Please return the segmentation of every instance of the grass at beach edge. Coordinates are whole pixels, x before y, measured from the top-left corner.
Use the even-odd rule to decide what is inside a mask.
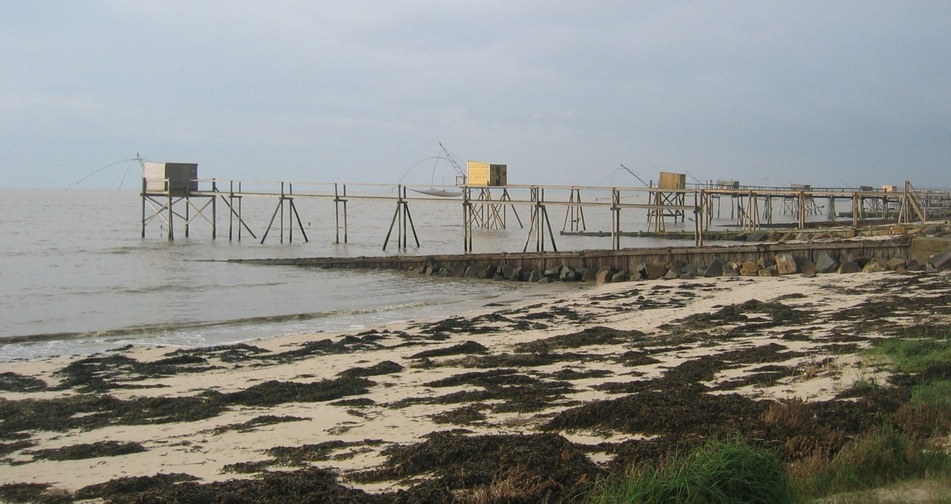
[[[907,328],[894,337],[883,339],[866,352],[865,357],[914,382],[910,400],[881,425],[853,439],[831,457],[814,456],[784,465],[775,451],[755,447],[745,440],[712,441],[685,455],[674,456],[658,465],[638,468],[621,477],[600,481],[577,501],[589,503],[725,503],[761,502],[782,503],[817,502],[841,503],[912,502],[951,503],[951,455],[948,448],[948,437],[951,432],[951,370],[951,327],[918,327]]]

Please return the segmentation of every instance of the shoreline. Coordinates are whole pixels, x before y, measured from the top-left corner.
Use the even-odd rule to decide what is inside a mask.
[[[832,402],[860,381],[885,381],[884,375],[857,355],[873,341],[899,328],[926,322],[947,326],[951,316],[942,309],[915,312],[900,302],[928,304],[918,293],[949,294],[948,273],[900,274],[890,272],[846,275],[743,277],[613,283],[487,305],[479,310],[438,320],[415,321],[359,330],[284,336],[204,349],[132,346],[94,355],[5,362],[3,408],[16,414],[0,424],[3,472],[0,484],[48,484],[46,491],[72,492],[119,479],[186,473],[203,484],[249,481],[282,471],[328,470],[346,491],[377,493],[412,491],[441,474],[437,468],[417,468],[397,455],[403,449],[430,447],[441,439],[457,446],[462,438],[520,439],[556,444],[590,478],[625,461],[626,451],[670,435],[648,419],[663,410],[615,424],[597,417],[635,397],[672,402],[679,394],[688,403],[677,406],[693,436],[716,433],[716,423],[734,421],[731,416],[690,418],[692,414],[713,415],[692,401],[725,401],[753,412],[782,401]],[[28,400],[36,408],[66,408],[68,425],[29,426],[30,417],[16,408]],[[133,453],[64,460],[55,459],[74,446],[88,450],[135,449]],[[869,303],[891,303],[901,309],[869,315]],[[112,398],[94,408],[82,401]],[[18,391],[8,390],[11,383],[24,386]]]

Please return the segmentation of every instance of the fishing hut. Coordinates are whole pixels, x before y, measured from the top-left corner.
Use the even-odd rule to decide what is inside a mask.
[[[198,190],[198,163],[162,162],[143,162],[142,199],[142,223],[141,234],[144,239],[148,223],[157,219],[164,222],[169,242],[175,239],[175,217],[184,222],[184,233],[188,238],[192,219],[200,218],[211,224],[213,237],[216,237],[217,199],[214,195],[200,194]]]
[[[511,198],[508,191],[507,164],[497,164],[468,160],[467,166],[466,186],[477,193],[474,198],[469,190],[465,192],[472,203],[471,219],[476,226],[485,229],[505,229],[507,222],[506,208],[511,205]],[[501,194],[497,197],[493,193],[492,188],[500,188]]]
[[[684,222],[686,217],[686,173],[660,172],[657,186],[650,194],[651,206],[648,210],[648,227],[657,232],[662,232],[666,230],[665,218],[672,217],[675,222]]]

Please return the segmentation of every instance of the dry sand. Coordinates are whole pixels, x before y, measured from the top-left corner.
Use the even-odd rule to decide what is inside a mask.
[[[1,421],[4,450],[0,483],[40,483],[69,491],[123,477],[186,473],[207,482],[252,477],[255,471],[286,469],[268,449],[319,445],[326,456],[309,458],[309,465],[333,469],[342,484],[378,493],[406,487],[414,482],[397,477],[375,482],[349,476],[380,467],[387,459],[386,448],[417,443],[433,432],[464,428],[468,435],[531,434],[546,428],[578,445],[618,444],[655,436],[603,426],[558,429],[549,424],[561,412],[637,392],[636,384],[659,378],[682,364],[710,355],[734,355],[753,349],[706,374],[701,382],[709,394],[738,394],[758,400],[800,399],[827,402],[858,381],[883,381],[875,367],[857,354],[887,326],[948,322],[942,310],[898,309],[869,318],[862,315],[869,306],[907,296],[909,303],[948,292],[946,275],[902,275],[883,273],[769,278],[727,278],[609,284],[554,294],[549,298],[495,306],[444,321],[421,321],[351,333],[302,335],[256,341],[237,349],[126,348],[94,356],[5,363],[8,379],[40,379],[47,387],[0,392],[6,406],[30,398],[48,406],[58,399],[109,396],[129,402],[150,398],[195,397],[213,391],[227,399],[221,409],[197,420],[171,421],[166,411],[140,423],[122,415],[84,425],[79,420],[96,412],[73,413],[75,428],[48,427],[12,432],[9,416]],[[145,451],[123,455],[50,461],[36,453],[103,442],[138,443]],[[319,396],[309,389],[289,391],[283,384],[339,383],[343,376],[364,381],[364,390]],[[608,448],[587,450],[590,460],[604,465],[616,456]],[[159,368],[138,369],[134,365],[182,356]],[[91,374],[63,373],[70,364]],[[261,397],[235,395],[252,389]],[[266,423],[264,416],[281,417],[277,423]],[[248,471],[234,464],[255,463]],[[743,306],[734,314],[723,309]],[[573,341],[581,333],[592,338]]]

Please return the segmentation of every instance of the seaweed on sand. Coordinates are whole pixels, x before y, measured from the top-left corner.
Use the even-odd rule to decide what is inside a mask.
[[[469,368],[479,368],[483,369],[513,367],[534,367],[545,366],[560,362],[566,362],[575,363],[592,359],[590,355],[571,353],[558,354],[552,353],[502,353],[498,354],[475,356],[468,356],[464,358],[446,362],[445,366],[455,366]]]
[[[152,362],[141,362],[126,356],[114,354],[102,356],[93,356],[74,361],[53,374],[64,377],[57,389],[75,388],[83,392],[104,391],[117,388],[140,388],[130,383],[151,378],[186,373],[202,372],[212,368],[204,358],[185,354],[172,356]]]
[[[164,489],[170,488],[177,483],[197,480],[197,477],[182,473],[170,473],[168,474],[157,474],[153,476],[124,477],[101,483],[86,486],[78,490],[74,495],[77,499],[85,499],[127,497],[148,492],[157,492]]]
[[[466,342],[448,347],[423,351],[410,356],[411,359],[420,359],[455,355],[478,354],[484,354],[489,351],[485,346],[473,341],[466,341]]]
[[[602,378],[612,376],[614,373],[608,370],[590,369],[575,370],[569,367],[565,367],[553,373],[544,376],[559,380],[577,380],[595,378]]]
[[[469,334],[482,334],[498,332],[502,330],[497,327],[481,324],[477,321],[460,317],[453,317],[436,322],[427,324],[423,324],[420,328],[420,333],[436,336],[445,336],[462,333]]]
[[[359,351],[372,350],[380,347],[378,334],[368,334],[363,336],[348,335],[337,341],[326,339],[304,343],[299,348],[271,355],[258,356],[258,359],[282,363],[287,363],[310,358],[317,356],[328,355],[347,354]]]
[[[8,443],[0,443],[0,456],[5,456],[20,450],[34,446],[36,443],[35,441],[27,440],[18,440]]]
[[[124,424],[152,424],[195,421],[220,415],[225,406],[211,397],[200,395],[198,396],[172,397],[144,397],[123,401],[118,400],[110,413],[114,420],[109,423]]]
[[[119,401],[111,396],[81,396],[42,400],[33,399],[11,400],[0,398],[0,418],[5,419],[0,425],[0,436],[7,438],[16,433],[34,430],[63,431],[74,428],[90,428],[108,424],[111,420],[111,415]]]
[[[138,453],[148,451],[140,443],[134,442],[125,443],[117,441],[101,441],[93,443],[72,445],[54,449],[28,450],[22,453],[31,455],[36,459],[42,459],[58,461],[75,460],[103,457],[110,457]]]
[[[186,397],[149,397],[121,400],[111,396],[94,396],[84,395],[45,400],[26,399],[19,401],[8,401],[0,398],[0,413],[7,420],[0,424],[0,432],[4,435],[29,430],[65,431],[71,429],[87,430],[114,424],[135,425],[193,421],[216,416],[222,411],[224,405],[214,398],[202,396]]]
[[[354,479],[365,481],[380,481],[409,478],[430,473],[444,486],[451,489],[470,489],[491,484],[516,470],[526,479],[538,478],[544,485],[532,485],[535,495],[522,495],[522,502],[556,502],[578,487],[580,482],[595,480],[601,471],[580,450],[560,435],[552,434],[470,436],[452,432],[438,432],[429,435],[425,441],[407,446],[393,446],[383,451],[388,458],[381,469],[354,475]]]
[[[490,371],[480,372],[469,372],[457,374],[449,377],[424,383],[424,386],[433,387],[446,387],[466,385],[475,385],[485,387],[495,387],[511,385],[519,385],[534,384],[539,381],[514,369],[495,369]]]
[[[180,349],[165,355],[172,357],[184,355],[187,356],[213,358],[225,363],[233,363],[246,361],[258,355],[268,353],[268,350],[255,346],[241,343],[230,345],[221,345],[204,347],[189,349]]]
[[[338,376],[350,378],[358,377],[375,376],[397,373],[403,371],[404,367],[392,361],[383,361],[375,365],[367,367],[354,367],[338,373]]]
[[[331,460],[341,457],[336,452],[348,448],[382,445],[382,440],[369,440],[351,442],[336,440],[313,444],[308,444],[297,446],[280,446],[267,449],[264,453],[272,458],[270,464],[289,466],[307,466],[310,462]]]
[[[541,411],[555,404],[574,388],[568,383],[541,380],[512,370],[501,369],[480,373],[465,373],[429,383],[429,386],[439,387],[469,385],[481,386],[482,390],[464,390],[440,396],[405,398],[392,405],[398,408],[419,404],[454,404],[499,401],[489,407],[496,413]]]
[[[378,503],[393,501],[385,497],[368,494],[361,490],[351,489],[339,484],[334,473],[325,469],[308,468],[290,472],[267,472],[250,479],[238,479],[202,484],[193,481],[188,475],[158,475],[149,477],[121,478],[104,484],[85,487],[75,494],[80,499],[100,499],[112,502],[158,503],[163,502],[267,502],[302,503],[327,502]]]
[[[348,396],[366,394],[375,383],[362,377],[354,377],[345,376],[330,380],[326,379],[311,383],[287,382],[272,380],[255,385],[246,389],[225,394],[215,393],[206,393],[205,396],[215,397],[219,401],[225,404],[238,404],[250,406],[272,406],[289,402],[319,402],[333,400]]]
[[[0,499],[6,502],[16,503],[35,502],[48,504],[69,503],[74,501],[66,492],[58,490],[52,489],[51,485],[43,483],[9,483],[0,485]]]
[[[356,377],[342,377],[337,379],[306,383],[269,381],[240,391],[225,394],[209,391],[195,396],[173,397],[141,397],[122,401],[112,396],[80,395],[46,400],[26,399],[15,401],[0,398],[0,415],[5,421],[0,424],[0,436],[7,437],[11,433],[33,430],[63,431],[71,429],[91,429],[114,424],[133,425],[193,421],[218,416],[228,405],[271,406],[288,402],[312,402],[333,400],[348,396],[364,394],[374,383],[364,378]]]
[[[629,395],[615,399],[598,401],[565,410],[557,414],[541,428],[550,431],[560,430],[569,431],[580,429],[611,430],[634,434],[657,435],[667,435],[689,437],[729,436],[735,434],[751,435],[759,424],[759,419],[766,410],[768,402],[757,401],[735,394],[716,395],[694,392],[685,389],[676,393],[665,391],[650,391]]]
[[[305,421],[309,420],[308,418],[289,416],[263,415],[251,419],[245,422],[215,427],[212,431],[213,434],[218,435],[230,431],[249,432],[259,427],[281,423],[300,421]]]
[[[739,377],[717,383],[713,388],[715,390],[734,390],[746,386],[768,386],[775,385],[780,379],[795,375],[795,369],[790,367],[774,366],[765,366],[766,369],[757,370],[753,370],[749,373]]]
[[[40,379],[33,377],[21,375],[13,372],[0,373],[0,391],[17,392],[36,392],[45,390],[47,386],[46,382]]]
[[[593,388],[616,393],[630,393],[646,391],[703,391],[710,388],[702,383],[712,381],[720,371],[738,367],[746,364],[769,363],[786,360],[803,355],[803,353],[788,351],[787,347],[774,343],[754,347],[744,348],[716,354],[706,355],[693,359],[686,360],[674,367],[667,370],[659,378],[622,383],[600,383]],[[770,374],[760,376],[760,380],[767,381],[788,375],[791,371],[770,370]],[[634,354],[631,358],[636,364],[650,363],[650,357]],[[739,381],[732,385],[724,385],[719,389],[742,386]]]
[[[516,345],[516,350],[520,352],[534,352],[543,353],[560,348],[576,348],[595,345],[613,345],[646,340],[646,336],[643,332],[636,330],[622,330],[601,326],[594,326],[574,333],[555,336]]]
[[[436,414],[430,416],[433,422],[440,424],[468,425],[486,420],[486,415],[481,411],[489,408],[488,404],[480,403],[470,404],[448,411]]]
[[[664,324],[659,327],[672,332],[683,331],[694,331],[708,329],[730,325],[738,325],[730,334],[737,335],[761,329],[770,328],[790,324],[801,324],[807,322],[810,318],[809,314],[780,303],[766,303],[753,299],[742,303],[725,306],[712,313],[705,313],[693,314],[668,324]],[[764,314],[770,318],[763,318]]]

